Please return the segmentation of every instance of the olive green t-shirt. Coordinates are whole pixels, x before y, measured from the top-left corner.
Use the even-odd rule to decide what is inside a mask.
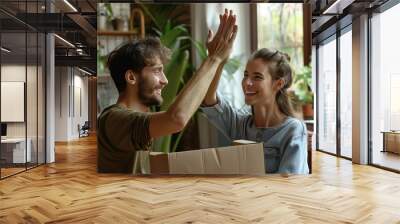
[[[98,162],[97,164],[98,172],[105,173],[131,173],[132,171],[135,154],[136,150],[147,150],[151,148],[152,140],[149,134],[149,114],[132,110],[116,104],[103,110],[98,119],[98,130],[97,134],[98,154]]]

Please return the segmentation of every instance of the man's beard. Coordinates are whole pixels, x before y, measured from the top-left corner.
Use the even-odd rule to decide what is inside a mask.
[[[161,105],[163,101],[162,97],[157,97],[154,93],[154,89],[149,86],[142,78],[139,82],[139,99],[141,102],[142,103],[148,107],[153,106],[159,106]]]

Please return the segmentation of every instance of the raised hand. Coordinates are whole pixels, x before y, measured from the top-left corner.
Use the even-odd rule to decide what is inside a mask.
[[[222,61],[226,61],[229,57],[237,32],[236,17],[230,9],[229,14],[227,9],[225,9],[225,13],[219,16],[220,20],[220,24],[218,30],[213,38],[213,31],[209,30],[207,39],[206,46],[208,50],[209,56],[219,57]]]

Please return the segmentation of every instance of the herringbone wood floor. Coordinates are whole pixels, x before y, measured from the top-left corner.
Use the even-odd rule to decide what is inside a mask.
[[[56,151],[57,163],[40,167],[7,179],[0,181],[0,223],[173,223],[382,223],[400,223],[400,175],[368,166],[353,165],[348,161],[317,152],[314,153],[313,174],[309,176],[297,176],[283,177],[275,174],[263,177],[202,177],[198,176],[184,177],[134,177],[126,174],[96,174],[96,142],[94,136],[66,144],[57,144]]]

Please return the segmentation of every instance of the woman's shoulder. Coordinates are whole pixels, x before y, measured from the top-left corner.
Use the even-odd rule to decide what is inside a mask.
[[[292,117],[289,116],[286,121],[285,124],[285,126],[288,132],[290,132],[292,136],[298,136],[305,135],[307,134],[307,130],[305,124],[302,120]]]

